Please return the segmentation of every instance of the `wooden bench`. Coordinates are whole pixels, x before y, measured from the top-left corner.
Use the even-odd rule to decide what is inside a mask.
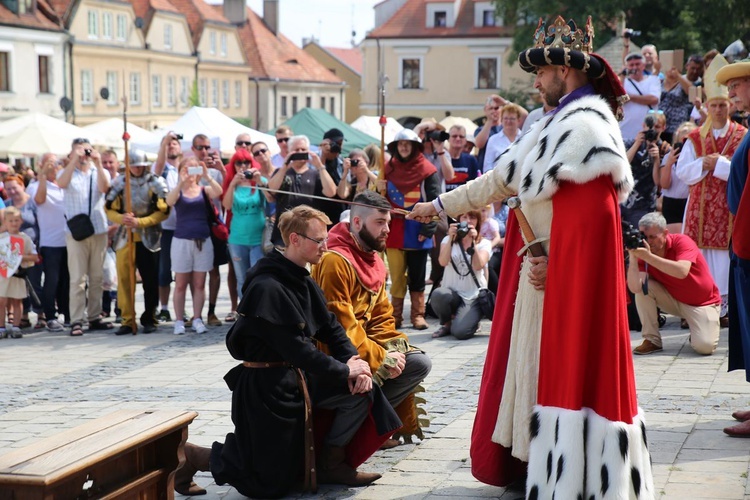
[[[183,447],[187,437],[187,429],[198,413],[175,410],[121,410],[50,437],[28,446],[0,456],[0,500],[17,500],[132,499],[146,500],[157,499],[174,499],[174,471],[184,459]]]

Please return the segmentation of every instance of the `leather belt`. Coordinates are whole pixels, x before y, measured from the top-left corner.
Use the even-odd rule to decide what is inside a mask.
[[[313,493],[317,493],[317,474],[315,460],[315,449],[312,412],[312,406],[307,384],[302,370],[283,361],[268,362],[242,361],[243,367],[254,369],[261,369],[287,367],[293,369],[297,377],[298,387],[303,396],[305,407],[305,449],[304,453],[305,459],[305,475],[303,489],[309,489]]]

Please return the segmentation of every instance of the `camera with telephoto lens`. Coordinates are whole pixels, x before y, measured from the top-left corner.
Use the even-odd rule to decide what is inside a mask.
[[[646,238],[644,233],[628,222],[622,221],[623,242],[626,249],[636,249],[641,247],[645,247],[644,242]]]
[[[467,221],[464,221],[459,223],[456,229],[456,237],[457,241],[462,239],[468,235],[470,229]]]
[[[623,33],[623,37],[628,39],[632,37],[640,36],[642,33],[641,31],[630,29],[632,28],[626,28]]]
[[[91,156],[92,152],[92,149],[84,149],[84,152],[86,156]]]
[[[338,143],[334,142],[333,141],[330,145],[330,149],[331,153],[338,154],[336,153],[341,153],[342,150],[341,147]]]
[[[432,130],[434,131],[429,131],[427,135],[428,139],[443,142],[449,139],[450,135],[446,132],[441,130]]]

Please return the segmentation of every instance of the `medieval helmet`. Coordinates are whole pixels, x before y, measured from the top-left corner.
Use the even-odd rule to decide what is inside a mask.
[[[413,143],[413,147],[418,151],[423,152],[424,148],[423,144],[420,140],[418,136],[413,130],[404,128],[395,135],[393,140],[387,145],[387,149],[391,155],[395,155],[397,151],[397,146],[399,141],[410,141]]]
[[[131,167],[139,167],[148,166],[150,163],[147,158],[146,152],[142,150],[138,149],[131,149],[129,152],[129,163]]]

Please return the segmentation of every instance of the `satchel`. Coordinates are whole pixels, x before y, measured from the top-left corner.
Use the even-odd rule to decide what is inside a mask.
[[[218,210],[214,204],[209,199],[207,194],[202,190],[203,197],[206,204],[207,216],[207,221],[208,221],[212,236],[218,240],[225,242],[228,240],[229,235],[229,231],[225,223],[221,219],[219,215]]]
[[[76,241],[81,241],[95,234],[95,230],[90,217],[93,192],[93,174],[90,174],[90,184],[89,197],[88,214],[83,214],[85,213],[78,214],[66,221],[72,237]]]

